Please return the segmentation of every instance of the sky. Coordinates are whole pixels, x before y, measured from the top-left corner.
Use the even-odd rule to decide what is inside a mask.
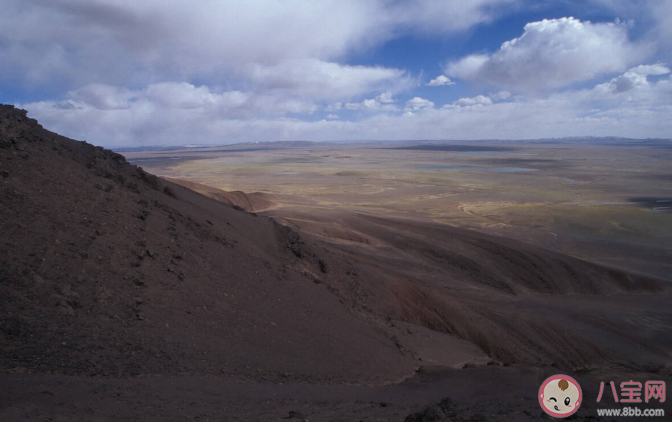
[[[295,140],[324,141],[373,140],[450,140],[555,138],[578,136],[611,136],[641,138],[672,138],[672,0],[468,0],[321,0],[201,0],[197,2],[170,0],[4,0],[0,23],[0,102],[23,108],[48,129],[70,137],[111,148]]]

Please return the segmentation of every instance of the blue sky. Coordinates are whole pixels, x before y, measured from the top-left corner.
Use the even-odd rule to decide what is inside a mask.
[[[672,80],[669,66],[672,59],[672,1],[588,0],[474,0],[469,2],[440,0],[243,1],[107,0],[6,0],[0,20],[0,57],[4,66],[0,78],[0,101],[25,108],[46,127],[68,136],[109,147],[155,145],[218,144],[252,141],[301,140],[513,139],[574,136],[672,137]]]

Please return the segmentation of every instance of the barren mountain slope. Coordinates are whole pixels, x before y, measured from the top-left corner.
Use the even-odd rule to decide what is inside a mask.
[[[202,194],[209,197],[225,203],[237,206],[249,212],[258,211],[262,211],[273,207],[275,202],[270,195],[259,192],[247,193],[240,191],[226,191],[201,184],[178,179],[169,178],[165,177],[164,179]]]
[[[0,364],[6,368],[109,375],[133,375],[143,373],[241,373],[270,377],[331,378],[350,381],[377,381],[395,379],[411,374],[416,365],[411,357],[402,355],[385,333],[351,314],[329,290],[315,283],[310,273],[320,273],[317,260],[297,235],[266,217],[257,217],[155,177],[126,163],[122,155],[50,133],[9,105],[0,108],[0,231],[3,237],[0,252]]]
[[[373,313],[456,336],[474,343],[493,359],[508,363],[531,363],[537,365],[555,365],[568,369],[582,369],[616,365],[660,370],[667,373],[672,369],[669,350],[672,342],[669,282],[605,267],[515,241],[440,224],[403,220],[321,208],[307,209],[279,208],[266,212],[322,247],[316,249],[333,264],[324,279],[348,301]],[[399,330],[400,344],[412,350],[418,349],[415,338]]]
[[[251,197],[179,182],[204,192],[207,196],[144,172],[113,152],[51,133],[11,106],[0,106],[0,363],[3,397],[0,414],[3,420],[92,419],[178,420],[237,417],[241,420],[271,420],[315,413],[315,420],[398,420],[449,393],[458,398],[459,420],[469,420],[485,410],[493,420],[532,420],[539,411],[535,395],[539,383],[557,370],[575,375],[583,385],[599,385],[600,379],[669,379],[671,369],[672,323],[669,282],[615,270],[510,240],[442,225],[316,207],[296,209],[279,207],[258,214],[245,212],[241,203]],[[362,385],[391,383],[410,377],[404,383],[369,388]],[[595,406],[590,389],[585,404]]]

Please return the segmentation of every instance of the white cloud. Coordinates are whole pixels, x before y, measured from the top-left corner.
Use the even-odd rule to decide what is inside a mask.
[[[449,75],[471,81],[480,81],[518,91],[532,92],[561,87],[577,82],[587,80],[601,74],[625,70],[629,66],[646,56],[650,51],[647,46],[634,44],[628,40],[626,25],[617,23],[593,23],[572,18],[560,18],[527,23],[522,36],[503,43],[498,51],[490,55],[470,55],[458,61],[447,64],[446,71]]]
[[[623,74],[613,78],[608,82],[603,83],[596,86],[591,90],[582,91],[588,100],[615,102],[647,102],[651,104],[655,103],[660,104],[669,103],[669,92],[668,87],[671,81],[670,77],[662,79],[653,84],[648,80],[648,75],[659,76],[670,74],[670,69],[666,66],[662,64],[657,64],[653,65],[641,65],[631,68]]]
[[[366,99],[359,103],[346,103],[343,107],[348,110],[353,110],[372,111],[380,109],[380,103],[373,99]]]
[[[447,76],[443,75],[439,75],[439,76],[434,79],[433,79],[428,83],[425,85],[430,86],[445,86],[454,85],[456,84],[447,77]]]
[[[352,110],[367,111],[385,111],[389,112],[398,110],[396,106],[391,103],[396,102],[389,93],[384,93],[373,99],[366,99],[361,102],[350,102],[343,105],[344,109]]]
[[[491,98],[483,95],[478,95],[474,97],[470,97],[460,98],[452,104],[459,106],[472,106],[487,105],[491,105],[493,102]]]
[[[638,74],[643,75],[663,75],[668,74],[672,71],[665,65],[661,63],[650,65],[640,65],[632,68],[628,71]]]
[[[506,99],[510,97],[511,97],[511,93],[507,91],[499,91],[499,92],[489,96],[495,101],[502,100]]]
[[[182,108],[188,109],[214,105],[224,100],[233,106],[242,104],[247,100],[249,96],[239,91],[235,91],[219,96],[211,92],[208,87],[204,86],[196,87],[194,85],[184,82],[166,82],[149,85],[144,91],[144,95],[148,100],[167,107]]]
[[[234,117],[269,116],[300,113],[311,114],[319,108],[316,104],[304,98],[236,91],[218,92],[207,86],[197,87],[191,84],[182,82],[165,82],[149,85],[145,89],[131,90],[121,87],[98,84],[91,84],[77,90],[70,91],[66,100],[58,102],[47,102],[43,104],[54,103],[55,107],[65,110],[86,109],[113,110],[132,109],[171,109],[180,110],[199,109]]]
[[[368,50],[389,40],[407,35],[451,34],[494,19],[522,4],[519,0],[476,0],[468,2],[433,0],[326,0],[318,2],[287,0],[280,2],[269,0],[184,2],[176,0],[61,0],[5,0],[0,17],[0,56],[4,65],[0,77],[0,88],[11,86],[10,91],[40,93],[55,100],[22,105],[47,127],[70,136],[108,145],[219,143],[265,139],[443,139],[447,136],[463,138],[585,135],[670,136],[670,98],[672,87],[668,66],[663,63],[640,65],[644,60],[665,62],[670,53],[672,0],[656,0],[644,3],[631,0],[591,0],[619,10],[621,19],[636,18],[636,24],[582,22],[571,18],[545,20],[526,25],[523,35],[503,44],[500,50],[491,54],[473,54],[444,66],[444,74],[428,82],[429,87],[453,84],[448,76],[474,82],[464,90],[473,94],[437,109],[432,101],[419,97],[420,78],[407,72],[400,58],[399,68],[346,65],[352,57],[365,57]],[[319,109],[329,114],[322,121],[302,121],[291,116],[314,113]],[[646,16],[652,28],[648,33],[637,19]],[[339,119],[337,113],[346,116],[356,114],[356,122]],[[627,39],[630,27],[641,42]],[[578,81],[596,86],[578,90]],[[647,57],[654,45],[659,49],[654,57]],[[565,87],[563,93],[553,93],[552,88]],[[345,109],[363,113],[339,113]],[[476,90],[481,82],[490,86]]]
[[[385,92],[377,96],[376,99],[379,103],[384,104],[393,103],[397,101],[397,100],[393,98],[392,93],[389,92]]]
[[[432,101],[418,97],[414,97],[406,102],[405,112],[413,112],[425,109],[430,109],[434,107],[434,103]]]
[[[326,107],[325,106],[325,110],[329,112],[334,111],[342,110],[343,108],[343,103],[341,102],[337,102],[332,104],[331,104]]]
[[[284,61],[276,65],[270,66],[263,66],[258,64],[250,65],[246,74],[256,85],[257,89],[295,94],[315,98],[350,98],[376,91],[384,91],[397,92],[412,87],[416,82],[402,70],[379,67],[351,66],[311,59]]]
[[[387,33],[371,31],[381,24],[381,3],[352,0],[311,3],[309,8],[301,1],[278,2],[265,0],[231,1],[226,2],[210,0],[192,3],[175,0],[145,0],[141,2],[126,0],[70,0],[55,2],[31,0],[9,0],[4,2],[0,25],[3,29],[2,55],[15,77],[24,80],[23,74],[30,72],[30,84],[47,83],[56,77],[72,84],[92,82],[116,84],[195,78],[218,79],[251,63],[273,65],[288,59],[315,58],[326,60],[341,56],[349,50],[379,42]]]
[[[512,6],[516,6],[518,0],[481,0],[459,1],[431,0],[410,0],[412,1],[389,2],[389,10],[393,19],[400,25],[413,28],[426,33],[447,33],[466,29],[476,24],[484,22],[490,22]]]
[[[68,90],[92,83],[143,86],[156,81],[179,80],[199,80],[216,86],[232,78],[244,78],[250,66],[264,75],[264,69],[301,73],[300,67],[308,60],[332,64],[352,52],[360,52],[405,33],[421,30],[448,34],[490,20],[507,11],[498,6],[511,4],[514,0],[476,0],[469,2],[450,2],[431,0],[410,0],[402,3],[385,0],[327,0],[318,2],[294,0],[283,1],[267,0],[185,2],[181,0],[65,0],[61,1],[29,0],[5,0],[0,18],[0,26],[3,30],[0,52],[3,62],[0,81],[27,87],[61,86]],[[307,64],[320,67],[323,71],[331,65]],[[344,68],[340,72],[355,72],[355,68]],[[275,74],[272,83],[281,82]],[[345,85],[336,79],[337,87]]]
[[[125,88],[100,84],[90,84],[79,89],[68,92],[68,96],[72,103],[85,103],[102,110],[107,110],[126,109],[130,108],[130,100],[137,95],[132,91]]]
[[[661,54],[663,60],[672,60],[672,0],[654,0],[650,1],[632,0],[591,0],[592,3],[604,8],[611,13],[615,13],[622,18],[634,21],[644,33],[643,37],[653,42],[658,50]]]
[[[131,108],[108,110],[72,100],[71,107],[62,107],[56,102],[41,102],[19,105],[29,110],[29,116],[36,118],[47,128],[71,137],[109,146],[123,146],[222,143],[228,143],[258,140],[345,140],[368,139],[377,140],[430,139],[484,139],[488,138],[511,139],[574,136],[668,137],[672,130],[670,96],[672,92],[672,80],[669,74],[656,76],[656,80],[637,85],[623,93],[611,88],[621,76],[589,89],[564,91],[541,98],[518,96],[509,101],[488,103],[481,100],[479,105],[455,105],[436,109],[431,101],[417,97],[408,101],[405,113],[372,113],[357,121],[326,118],[319,121],[304,121],[279,115],[242,119],[230,119],[250,104],[224,110],[212,105],[183,109],[159,104],[143,97],[144,90],[139,90],[129,102]],[[627,71],[622,75],[629,74],[643,76],[638,73]],[[217,97],[225,94],[214,92]]]

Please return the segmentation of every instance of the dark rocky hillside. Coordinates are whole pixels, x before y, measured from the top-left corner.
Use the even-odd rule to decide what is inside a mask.
[[[122,155],[47,131],[23,111],[0,105],[0,392],[0,420],[265,420],[290,419],[346,421],[432,420],[533,420],[540,413],[535,390],[546,377],[560,371],[596,385],[612,376],[670,380],[672,338],[669,281],[628,273],[510,240],[434,223],[380,217],[342,210],[274,210],[272,198],[158,178],[127,162]]]
[[[413,372],[413,359],[402,355],[386,335],[353,316],[332,293],[315,283],[310,273],[320,273],[318,264],[297,235],[266,217],[258,217],[158,178],[126,163],[122,155],[51,133],[11,105],[0,108],[0,231],[2,235],[0,254],[0,365],[6,369],[75,374],[127,376],[154,373],[237,373],[274,378],[336,379],[353,381],[388,379]],[[373,349],[377,359],[367,359]]]

